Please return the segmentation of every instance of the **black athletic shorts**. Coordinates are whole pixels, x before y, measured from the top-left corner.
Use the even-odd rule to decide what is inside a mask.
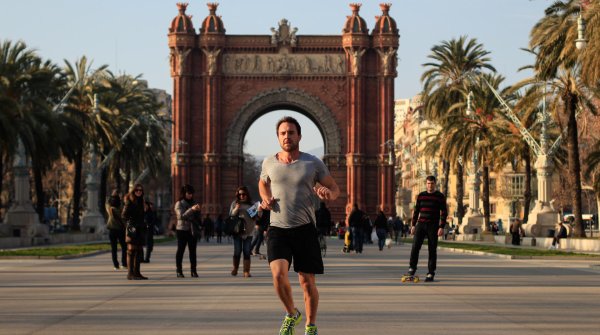
[[[267,235],[267,253],[269,262],[279,259],[286,259],[291,266],[293,258],[294,271],[299,272],[315,274],[324,274],[324,267],[319,244],[316,227],[312,224],[307,224],[302,226],[294,228],[286,228],[270,227]]]

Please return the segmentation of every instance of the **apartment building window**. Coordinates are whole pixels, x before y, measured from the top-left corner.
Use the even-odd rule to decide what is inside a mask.
[[[525,186],[524,180],[524,176],[522,175],[515,175],[510,177],[511,179],[511,190],[512,196],[522,196],[524,192],[524,184]]]
[[[489,185],[490,193],[491,195],[496,193],[496,188],[497,184],[496,182],[496,178],[490,178],[489,181]]]
[[[497,207],[496,203],[490,203],[490,215],[495,215],[496,213],[496,207]]]

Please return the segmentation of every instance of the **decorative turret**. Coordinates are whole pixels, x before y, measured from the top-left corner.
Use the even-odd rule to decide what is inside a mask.
[[[172,20],[171,25],[169,29],[169,33],[194,33],[194,29],[192,21],[192,16],[188,16],[185,12],[188,5],[188,3],[177,3],[178,11],[179,9],[179,14]]]
[[[215,49],[222,48],[225,44],[225,30],[223,22],[221,17],[216,14],[218,3],[207,3],[209,11],[209,15],[203,20],[200,30],[199,40],[199,44],[201,48],[208,49],[214,51]]]
[[[380,7],[382,11],[382,16],[376,16],[376,21],[375,26],[372,32],[373,35],[380,34],[389,34],[398,35],[398,31],[396,22],[393,18],[389,16],[389,11],[392,4],[390,3],[381,3]]]
[[[380,61],[380,68],[382,74],[396,76],[396,54],[399,44],[399,33],[395,20],[388,14],[392,3],[383,3],[379,5],[382,11],[382,16],[376,16],[376,23],[372,32],[373,40],[373,46],[379,55]]]
[[[207,3],[209,10],[209,14],[203,21],[200,30],[201,34],[210,33],[225,34],[225,29],[222,20],[220,16],[216,15],[216,11],[219,3]]]
[[[347,17],[346,22],[342,31],[344,34],[349,33],[361,33],[368,34],[368,30],[366,22],[359,14],[360,7],[363,6],[359,3],[351,3],[350,6],[352,10],[352,15]]]
[[[353,3],[349,5],[352,10],[352,15],[348,16],[343,29],[342,40],[342,45],[347,55],[348,64],[350,64],[350,71],[354,76],[358,76],[361,71],[362,58],[370,44],[367,25],[364,19],[359,14],[361,4]]]

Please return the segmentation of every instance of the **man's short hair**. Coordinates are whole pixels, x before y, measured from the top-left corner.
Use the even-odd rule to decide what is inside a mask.
[[[431,181],[436,182],[436,177],[432,175],[430,175],[426,177],[426,181]]]
[[[297,129],[298,135],[301,135],[301,127],[298,121],[294,118],[290,116],[285,116],[277,122],[276,129],[276,134],[278,134],[278,130],[280,125],[283,123],[291,123],[295,125]]]

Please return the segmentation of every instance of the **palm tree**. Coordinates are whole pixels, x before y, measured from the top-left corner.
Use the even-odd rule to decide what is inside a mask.
[[[58,103],[65,91],[63,77],[60,69],[48,60],[42,64],[36,63],[28,84],[29,88],[28,93],[30,97],[27,104],[23,104],[24,116],[20,123],[21,133],[26,133],[32,142],[29,146],[29,153],[31,158],[36,198],[36,209],[41,221],[46,201],[43,186],[43,177],[51,168],[54,161],[60,158],[61,154],[57,140],[66,130],[55,115],[52,108]]]
[[[567,136],[568,166],[572,188],[574,223],[574,235],[578,237],[585,237],[582,216],[582,202],[581,171],[577,127],[576,112],[579,107],[585,106],[591,110],[595,110],[588,97],[589,90],[581,80],[581,67],[578,54],[574,47],[574,42],[577,28],[572,19],[580,10],[578,0],[571,0],[567,1],[556,1],[546,9],[546,15],[534,27],[531,33],[530,48],[539,52],[535,64],[536,72],[542,80],[550,81],[556,97],[553,105],[567,117]],[[597,85],[597,80],[591,82]]]
[[[600,2],[587,0],[556,0],[545,11],[545,15],[534,27],[531,33],[530,46],[539,46],[540,56],[536,61],[536,69],[540,70],[542,77],[546,78],[555,76],[557,71],[560,67],[569,68],[580,67],[582,79],[587,86],[596,86],[600,77],[600,60],[597,56],[600,51]],[[586,23],[585,36],[588,42],[586,47],[577,51],[575,42],[578,37],[576,17],[581,13]]]
[[[531,187],[532,173],[532,157],[531,148],[526,142],[515,125],[503,114],[502,113],[499,122],[505,124],[500,129],[498,134],[503,140],[497,142],[492,154],[495,156],[494,164],[494,168],[498,170],[502,169],[508,164],[512,165],[512,170],[516,171],[518,165],[523,164],[525,171],[524,190],[523,195],[524,211],[523,222],[527,224],[532,195]],[[536,87],[531,87],[523,96],[518,92],[506,95],[506,99],[519,119],[521,125],[532,133],[533,129],[539,110],[538,106],[539,98]],[[509,92],[515,88],[510,88]]]
[[[96,69],[92,69],[92,63],[88,64],[87,58],[83,56],[73,64],[65,60],[65,72],[69,87],[75,87],[64,108],[64,116],[70,119],[72,124],[76,124],[87,135],[71,142],[72,148],[64,152],[70,152],[73,156],[67,157],[75,163],[75,171],[73,185],[73,206],[71,226],[71,230],[79,230],[79,218],[81,207],[81,188],[83,164],[84,151],[90,140],[96,136],[97,132],[96,122],[97,118],[93,115],[93,94],[98,88],[97,78],[104,72],[106,65],[100,67]]]
[[[12,156],[17,145],[18,137],[18,129],[16,127],[20,113],[20,104],[23,88],[29,77],[28,70],[31,63],[35,60],[36,56],[33,50],[28,49],[24,42],[18,42],[14,44],[11,41],[7,40],[0,43],[0,196],[2,193],[3,180],[4,172],[4,162],[10,162]]]
[[[443,121],[443,126],[446,130],[444,135],[439,139],[444,142],[443,147],[451,146],[454,151],[465,163],[475,157],[479,160],[473,164],[473,173],[477,173],[481,169],[483,173],[483,192],[482,197],[485,227],[489,227],[490,215],[489,196],[489,169],[494,162],[492,151],[497,142],[501,140],[496,136],[500,131],[500,124],[495,120],[500,104],[488,87],[486,82],[496,88],[505,80],[502,76],[491,74],[482,74],[464,87],[456,90],[464,96],[463,101],[450,106],[447,115]],[[469,103],[471,93],[473,98],[472,108]],[[474,112],[469,112],[469,108],[474,109]]]
[[[113,128],[113,137],[101,143],[101,151],[106,157],[112,150],[114,155],[107,165],[105,174],[107,178],[102,181],[101,190],[105,192],[108,177],[112,176],[113,182],[117,185],[121,184],[120,170],[124,170],[128,173],[132,169],[138,174],[147,167],[154,176],[161,170],[166,160],[163,149],[166,145],[166,139],[163,133],[164,126],[167,122],[164,115],[158,115],[157,112],[161,106],[156,100],[153,93],[142,83],[139,75],[135,77],[127,75],[115,76],[108,71],[104,86],[105,90],[100,90],[102,115],[109,121]],[[129,136],[123,137],[129,127],[132,127]],[[103,198],[101,194],[100,198],[101,202]]]
[[[468,39],[465,35],[459,38],[444,42],[431,48],[431,54],[427,56],[431,61],[422,65],[426,68],[420,79],[423,83],[423,98],[425,117],[432,122],[442,125],[440,121],[444,118],[449,111],[451,106],[460,102],[464,102],[464,97],[457,89],[464,87],[470,76],[486,69],[495,72],[495,68],[490,63],[489,52],[484,49],[482,44],[478,43],[476,39]],[[457,214],[459,222],[462,222],[463,213],[462,204],[462,195],[464,188],[462,176],[462,166],[455,163],[451,165],[461,171],[456,171],[458,177],[457,184]],[[450,155],[442,155],[441,160],[443,166],[450,166],[446,160]],[[444,173],[449,173],[449,169],[445,169]],[[445,181],[449,176],[445,175]]]
[[[36,207],[41,220],[45,201],[42,183],[42,177],[49,168],[53,160],[57,158],[60,154],[53,141],[60,132],[61,127],[52,116],[52,105],[61,94],[60,70],[49,61],[43,62],[33,50],[27,48],[26,43],[5,41],[0,45],[0,103],[2,107],[1,128],[5,130],[0,138],[0,157],[12,156],[19,138],[22,142],[28,155],[32,159],[37,203]]]

